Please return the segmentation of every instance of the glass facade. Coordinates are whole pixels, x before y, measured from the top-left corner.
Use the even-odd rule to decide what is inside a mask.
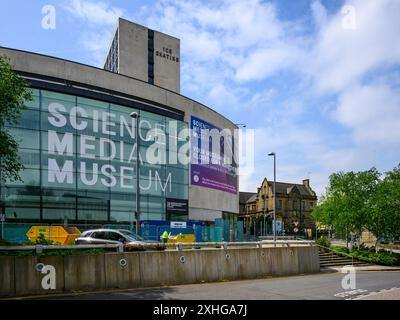
[[[188,199],[188,165],[179,161],[169,160],[187,157],[186,146],[188,139],[180,134],[181,130],[188,128],[187,123],[156,114],[123,106],[71,95],[42,90],[33,90],[34,98],[23,112],[19,124],[6,128],[20,142],[20,156],[25,167],[21,174],[22,181],[10,182],[1,185],[1,195],[8,222],[17,221],[59,222],[63,221],[85,223],[125,223],[133,219],[135,208],[136,182],[135,178],[136,150],[135,120],[130,117],[130,113],[136,110],[140,115],[140,152],[141,220],[166,220],[166,198]]]
[[[119,30],[117,30],[111,45],[104,67],[104,69],[112,72],[117,73],[119,72]]]

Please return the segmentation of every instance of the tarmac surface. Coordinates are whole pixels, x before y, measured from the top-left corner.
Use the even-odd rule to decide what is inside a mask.
[[[333,268],[317,274],[249,280],[225,282],[196,284],[155,288],[87,293],[79,293],[67,295],[56,295],[44,297],[31,297],[31,299],[94,300],[219,300],[340,300],[367,299],[380,299],[400,300],[400,269],[374,266],[356,268],[355,288],[345,289],[341,285],[346,275],[338,269]]]

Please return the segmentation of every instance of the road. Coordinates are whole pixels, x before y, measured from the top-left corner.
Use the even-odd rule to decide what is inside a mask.
[[[344,290],[341,286],[342,279],[345,274],[337,273],[322,273],[309,275],[238,281],[175,286],[159,288],[120,291],[84,294],[65,296],[55,296],[47,297],[46,299],[93,300],[136,300],[141,299],[156,300],[196,300],[243,300],[247,299],[251,300],[258,299],[265,300],[274,299],[283,300],[302,299],[311,300],[320,299],[325,300],[334,299],[338,300],[359,298],[360,296],[386,289],[390,289],[395,287],[400,288],[400,271],[383,271],[379,272],[367,271],[363,271],[356,274],[356,291]]]

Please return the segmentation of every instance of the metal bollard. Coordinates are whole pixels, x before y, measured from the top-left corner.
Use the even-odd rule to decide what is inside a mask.
[[[43,252],[43,246],[41,245],[35,245],[35,249],[37,254],[39,254]]]
[[[120,243],[119,245],[118,243],[117,252],[122,253],[124,252],[124,247],[123,243]]]

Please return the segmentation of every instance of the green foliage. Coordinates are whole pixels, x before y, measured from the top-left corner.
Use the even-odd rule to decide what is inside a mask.
[[[333,251],[339,254],[346,254],[351,257],[355,259],[373,264],[383,265],[390,266],[400,266],[400,254],[395,253],[391,253],[383,249],[378,252],[376,252],[374,248],[368,248],[354,249],[350,251],[346,248],[342,247],[333,247]]]
[[[400,165],[387,173],[385,177],[381,180],[381,174],[374,168],[366,171],[354,172],[353,171],[345,173],[341,172],[332,174],[329,179],[329,184],[326,194],[322,197],[317,205],[314,209],[312,215],[314,221],[332,226],[336,232],[342,233],[349,232],[360,235],[362,231],[366,229],[373,233],[377,239],[387,237],[395,239],[400,237]]]
[[[11,244],[11,243],[5,240],[0,240],[0,246],[10,246]]]
[[[42,233],[40,233],[37,238],[35,242],[35,244],[44,245],[53,245],[54,243],[54,241],[47,239],[46,239],[44,234]]]
[[[32,241],[20,242],[12,242],[5,240],[0,240],[0,246],[6,246],[4,247],[11,246],[24,246],[35,245],[36,243]]]
[[[7,124],[17,124],[21,114],[21,110],[25,108],[24,105],[27,101],[32,101],[32,92],[27,88],[28,83],[14,72],[7,58],[0,56],[0,161],[0,171],[2,172],[1,179],[3,181],[15,181],[20,180],[19,172],[24,169],[24,168],[18,155],[18,143],[12,135],[10,134],[5,126]]]
[[[349,254],[349,252],[350,252],[348,248],[339,246],[333,246],[331,247],[334,252],[341,254]]]
[[[8,251],[0,251],[0,256],[38,256],[42,257],[49,256],[61,256],[83,254],[99,254],[104,253],[109,251],[107,249],[99,248],[94,249],[65,249],[43,250],[43,253],[37,254],[35,250]],[[40,233],[36,240],[37,241],[30,241],[23,243],[11,243],[4,240],[0,241],[0,246],[21,246],[38,245],[36,244],[43,245],[48,245],[59,244],[47,239],[46,239],[43,233]]]
[[[316,243],[321,246],[328,248],[332,247],[331,246],[331,243],[329,239],[325,237],[319,237],[321,238],[317,239]]]
[[[19,251],[0,251],[0,256],[37,256],[41,257],[50,256],[65,256],[69,255],[88,254],[101,254],[107,252],[107,251],[108,250],[99,248],[100,249],[71,249],[65,250],[67,249],[59,250],[44,250],[42,253],[38,254],[33,250]]]
[[[386,235],[393,239],[398,239],[400,236],[400,165],[387,173],[385,177],[379,185],[373,198],[372,205],[372,214],[368,223],[367,228],[376,235],[381,237]]]

